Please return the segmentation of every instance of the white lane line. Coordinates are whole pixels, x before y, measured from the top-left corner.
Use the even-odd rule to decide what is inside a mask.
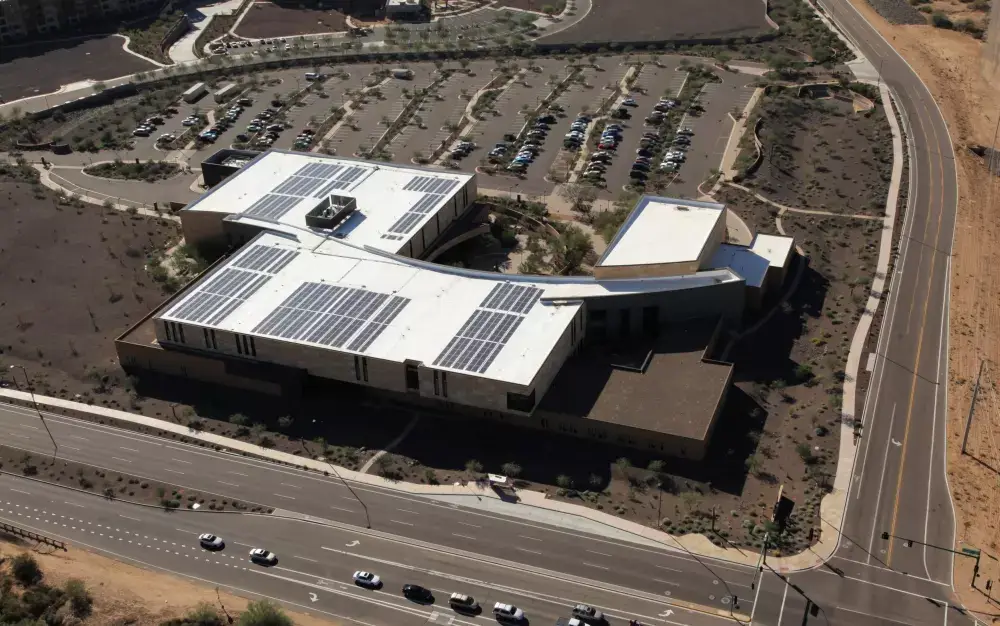
[[[121,517],[135,521],[139,522],[142,521],[138,519],[133,517],[128,516],[121,514],[119,514],[120,516]]]
[[[20,438],[30,438],[29,436],[16,433],[7,433],[11,436],[12,436]]]
[[[221,484],[222,484],[235,487],[239,487],[239,485],[237,484],[227,482],[223,481],[216,481],[218,482]]]
[[[452,533],[452,535],[458,537],[467,539],[472,540],[476,540],[476,538],[463,535],[456,533]]]
[[[299,486],[287,483],[281,482],[280,484],[284,486],[290,487],[296,489],[301,489],[301,487]]]
[[[410,526],[414,526],[414,524],[408,522],[404,522],[396,520],[389,520],[392,522],[399,524]]]
[[[592,550],[585,550],[588,552],[599,555],[607,557],[611,557],[611,555],[609,554],[596,551]]]
[[[31,429],[35,430],[39,430],[37,427],[25,424],[21,424],[22,427]]]
[[[885,446],[885,451],[877,494],[875,512],[869,544],[867,552],[866,564],[870,564],[872,550],[874,543],[874,538],[879,522],[880,513],[879,509],[886,469],[888,462],[888,456],[891,446],[895,412],[896,412],[896,403],[894,403],[891,415],[888,433]]]
[[[519,537],[535,541],[542,541],[542,539],[537,538],[523,535],[519,535]]]
[[[319,562],[315,560],[310,558],[303,557],[296,555],[292,555],[294,559],[295,558],[315,563]]]
[[[409,510],[399,508],[401,509],[396,509],[399,511],[409,513],[415,515],[419,515],[419,513]]]
[[[86,508],[85,506],[77,503],[68,502],[64,501],[64,503],[69,505],[76,506],[80,508]]]
[[[11,491],[13,491],[27,495],[32,495],[31,493],[24,491],[18,489],[10,488]]]
[[[534,554],[542,554],[541,552],[527,549],[519,547],[516,547],[517,550]]]
[[[72,438],[84,441],[90,441],[87,438],[75,435],[69,435],[70,438]]]
[[[459,524],[475,528],[481,528],[481,526],[469,523],[458,521],[456,522]]]
[[[602,566],[586,562],[582,562],[583,565],[600,569],[604,570],[608,570],[610,568]]]
[[[250,476],[248,474],[232,471],[227,471],[227,473],[229,473],[246,477]]]
[[[272,494],[279,497],[282,497],[288,499],[295,499],[294,497],[276,493]]]
[[[171,460],[178,463],[187,464],[192,464],[192,462],[174,458],[174,459]]]
[[[80,449],[78,448],[64,445],[60,447],[63,449],[73,450],[76,451],[80,451]]]
[[[126,450],[138,453],[140,452],[139,450],[126,447],[122,446],[120,446],[120,449]]]
[[[891,619],[856,610],[843,607],[837,606],[837,610],[845,611],[874,618],[882,622],[890,622],[907,626],[911,623],[908,622],[903,622],[896,620]]]
[[[332,506],[331,504],[330,508],[346,512],[352,513],[356,512],[354,510],[340,507]]]
[[[117,460],[128,463],[131,463],[131,461],[127,459],[112,456],[111,458]]]
[[[781,606],[779,613],[777,626],[781,626],[782,621],[786,603],[788,591],[790,584],[786,582],[785,588],[783,594]]]
[[[164,468],[164,471],[173,472],[171,473],[179,474],[183,475],[185,473],[180,471],[170,469],[168,468]]]
[[[678,573],[683,573],[683,571],[678,569],[668,567],[660,565],[656,565],[657,568],[675,572]]]
[[[661,583],[677,587],[681,586],[679,585],[681,584],[674,582],[656,578],[652,579],[654,580]]]
[[[239,542],[233,541],[234,544],[246,547],[250,547],[252,548],[255,546],[252,546],[252,545]]]

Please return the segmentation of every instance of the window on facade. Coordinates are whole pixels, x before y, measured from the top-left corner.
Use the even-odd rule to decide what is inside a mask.
[[[206,348],[211,348],[211,346],[208,329],[207,328],[203,328],[204,343]]]
[[[360,357],[356,355],[354,357],[354,365],[356,380],[360,381],[361,380]]]
[[[367,357],[362,357],[362,370],[363,378],[364,382],[368,382],[369,378],[368,377]]]
[[[171,329],[171,323],[169,322],[165,322],[164,325],[165,335],[167,340],[170,341],[174,341],[172,336]]]
[[[419,375],[417,366],[412,364],[406,364],[405,369],[406,388],[410,391],[419,391]]]
[[[250,347],[252,356],[256,357],[255,338],[251,336],[250,338],[249,336]]]
[[[528,394],[520,394],[512,392],[507,392],[507,409],[526,413],[530,413],[535,408],[535,391],[533,390]]]
[[[440,389],[439,372],[434,370],[433,375],[433,383],[435,397],[440,395]]]
[[[214,329],[213,329],[209,331],[212,347],[214,349],[218,349],[217,345],[216,334]]]
[[[236,347],[237,351],[239,354],[243,354],[241,339],[240,335],[234,335],[235,339]]]
[[[186,343],[184,332],[184,328],[183,325],[177,324],[175,328],[175,330],[179,330],[180,342],[182,343]]]
[[[442,396],[446,398],[448,397],[448,385],[447,372],[441,372],[442,392]]]

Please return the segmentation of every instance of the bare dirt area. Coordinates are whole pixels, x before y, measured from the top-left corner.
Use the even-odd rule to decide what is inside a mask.
[[[9,329],[0,345],[4,362],[24,364],[42,376],[100,382],[105,373],[118,371],[113,339],[143,316],[165,296],[162,287],[146,274],[146,256],[176,237],[176,224],[95,206],[55,194],[33,182],[0,182],[0,214],[7,225],[0,237],[0,288],[3,304],[0,308],[0,327]],[[12,178],[9,172],[0,181]]]
[[[287,8],[267,2],[256,2],[242,20],[235,32],[239,36],[253,39],[277,37],[283,37],[346,31],[346,16],[339,12],[300,8]]]
[[[566,4],[566,0],[496,0],[495,5],[501,7],[506,7],[540,13],[549,13],[555,15],[561,14]]]
[[[197,614],[201,616],[214,615],[219,621],[180,622],[206,624],[225,624],[225,616],[215,609],[221,602],[231,614],[243,613],[250,601],[222,590],[204,585],[200,585],[186,579],[116,561],[92,552],[71,547],[68,552],[49,552],[43,549],[33,549],[33,544],[0,535],[0,561],[12,562],[22,555],[31,555],[41,572],[41,580],[31,586],[73,590],[68,599],[85,595],[90,598],[90,603],[77,601],[77,605],[88,605],[80,622],[72,622],[89,626],[125,625],[136,626],[161,626],[170,621]],[[298,626],[331,626],[335,623],[299,613],[287,613]],[[12,590],[19,596],[22,590],[19,585]],[[82,583],[82,587],[71,584],[74,580]]]
[[[580,43],[601,41],[642,42],[647,41],[686,40],[748,37],[772,31],[766,22],[763,4],[755,0],[683,0],[667,3],[656,0],[595,0],[591,12],[579,23],[563,31],[540,40],[545,43]]]
[[[155,65],[122,50],[124,40],[120,37],[108,35],[89,39],[82,39],[56,43],[0,47],[0,102],[8,102],[27,97],[55,92],[63,85],[89,79],[100,81],[154,69]]]
[[[231,499],[221,495],[201,492],[70,461],[28,453],[23,450],[7,446],[0,446],[0,470],[71,488],[87,491],[108,499],[163,507],[167,510],[182,508],[197,510],[269,513],[274,509],[252,503]]]
[[[768,93],[759,104],[753,116],[762,118],[758,132],[764,155],[759,168],[745,179],[744,184],[755,189],[769,199],[788,206],[847,214],[883,215],[893,163],[891,130],[882,107],[856,113],[852,104],[831,95],[850,98],[850,91],[821,88],[814,95],[823,97],[800,96],[788,89]],[[752,120],[747,127],[752,128],[756,120]]]
[[[851,0],[857,9],[878,29],[907,60],[929,88],[946,119],[955,148],[959,187],[959,205],[952,261],[948,406],[948,475],[957,514],[957,544],[981,547],[984,551],[996,555],[1000,517],[996,513],[1000,495],[992,486],[996,483],[1000,457],[993,451],[981,462],[959,452],[973,388],[982,359],[1000,363],[1000,301],[995,297],[1000,290],[1000,274],[992,270],[1000,263],[1000,249],[995,245],[1000,232],[1000,210],[996,193],[984,195],[983,190],[997,187],[997,178],[987,173],[986,163],[967,149],[974,144],[991,145],[998,119],[1000,96],[1000,80],[988,81],[981,72],[980,59],[982,44],[965,34],[926,26],[893,26],[878,16],[864,0]],[[980,591],[970,590],[971,564],[957,558],[955,588],[968,608],[996,613],[997,605],[989,606]],[[994,410],[991,421],[979,424],[994,438],[1000,430],[1000,414]],[[982,573],[982,579],[996,578],[996,569]],[[976,415],[988,420],[989,411]],[[990,559],[983,562],[995,568]]]

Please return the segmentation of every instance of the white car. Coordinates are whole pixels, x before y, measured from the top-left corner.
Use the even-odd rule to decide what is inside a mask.
[[[504,621],[519,622],[523,620],[525,616],[523,611],[513,605],[497,602],[493,608],[494,617],[499,621]]]
[[[381,585],[381,581],[378,575],[369,572],[361,571],[356,571],[353,575],[353,579],[356,585],[371,588],[379,588]]]
[[[224,548],[224,542],[221,537],[208,533],[199,535],[199,542],[202,547],[211,550],[218,550]]]
[[[272,565],[277,562],[277,558],[275,554],[263,549],[255,548],[248,553],[252,562],[265,565]]]

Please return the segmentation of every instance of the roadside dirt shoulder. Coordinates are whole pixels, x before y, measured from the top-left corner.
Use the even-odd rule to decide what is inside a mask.
[[[30,551],[44,572],[47,583],[62,586],[70,579],[80,579],[94,598],[93,612],[85,624],[129,624],[133,626],[157,626],[168,620],[181,617],[200,603],[207,603],[217,607],[220,600],[232,616],[246,609],[248,599],[230,594],[221,589],[217,599],[215,587],[196,584],[185,579],[137,567],[71,546],[69,551],[50,553]],[[287,612],[297,626],[334,626],[336,622],[321,620],[305,614]],[[0,539],[0,554],[8,557],[28,550],[28,546]]]
[[[982,161],[967,149],[972,144],[992,144],[1000,102],[1000,80],[989,81],[982,75],[980,61],[982,43],[962,33],[925,26],[892,26],[876,15],[864,0],[851,0],[861,13],[904,56],[931,91],[945,118],[954,144],[959,187],[959,203],[951,275],[950,341],[948,395],[948,477],[956,508],[957,522],[956,544],[980,547],[984,553],[997,554],[999,519],[995,513],[1000,497],[995,487],[998,475],[992,469],[960,453],[964,424],[981,358],[1000,363],[1000,273],[994,271],[1000,261],[1000,248],[995,243],[1000,230],[1000,205],[996,200],[990,207],[990,187],[996,188],[1000,182],[988,174]],[[955,588],[968,608],[993,614],[999,610],[980,593],[970,589],[971,559],[956,559]],[[978,428],[983,436],[992,440],[1000,429],[1000,410],[977,412]],[[984,568],[979,577],[980,589],[990,577],[996,582],[1000,570],[992,560],[983,558]],[[992,445],[987,464],[1000,468],[1000,455]]]

